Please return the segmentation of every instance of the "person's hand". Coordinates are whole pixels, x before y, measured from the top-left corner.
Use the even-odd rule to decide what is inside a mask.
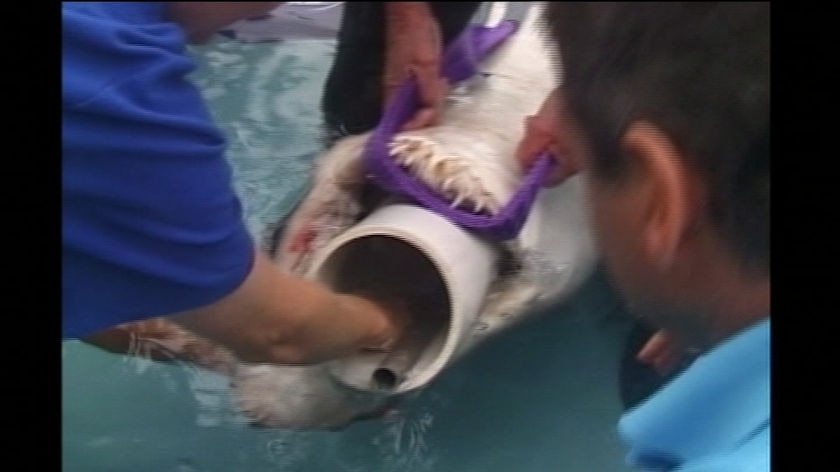
[[[410,76],[414,76],[418,85],[421,107],[403,127],[404,131],[422,128],[437,123],[449,88],[446,79],[441,76],[442,38],[439,24],[432,14],[427,2],[386,2],[386,50],[383,83],[384,98],[383,103],[386,108],[390,104],[398,87]]]
[[[550,94],[545,100],[537,114],[526,118],[525,123],[525,133],[516,150],[515,157],[524,171],[530,169],[536,159],[545,151],[549,151],[559,164],[547,178],[543,184],[545,186],[554,186],[562,183],[565,179],[578,172],[579,168],[572,158],[567,138],[561,134],[560,121],[560,113],[565,105],[559,88]]]
[[[411,319],[407,305],[403,300],[375,298],[363,293],[347,295],[356,298],[356,302],[369,305],[364,309],[370,312],[372,317],[382,317],[382,328],[376,331],[362,347],[362,350],[384,352],[391,351],[405,336],[411,323]]]
[[[201,336],[219,343],[232,350],[239,359],[245,362],[291,365],[314,364],[358,353],[366,349],[389,350],[402,337],[408,317],[402,306],[393,302],[370,299],[362,296],[336,292],[323,284],[294,276],[278,269],[273,261],[261,251],[257,251],[252,271],[241,285],[232,293],[209,305],[172,315],[169,319]]]

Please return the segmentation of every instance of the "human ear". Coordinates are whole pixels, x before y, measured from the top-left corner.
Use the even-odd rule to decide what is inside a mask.
[[[673,263],[683,237],[690,225],[692,212],[691,201],[692,181],[687,162],[670,137],[658,127],[646,121],[637,121],[630,125],[622,137],[620,145],[625,155],[631,159],[632,179],[643,191],[637,202],[642,205],[641,218],[642,244],[647,257],[663,271],[667,271]]]

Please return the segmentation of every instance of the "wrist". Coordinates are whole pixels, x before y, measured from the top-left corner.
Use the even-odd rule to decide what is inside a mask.
[[[427,2],[386,2],[385,15],[385,28],[387,40],[389,44],[395,41],[399,41],[403,40],[410,41],[418,31],[424,31],[429,28],[433,28],[436,24],[436,20],[431,11]]]
[[[385,2],[386,7],[385,10],[387,20],[401,20],[410,21],[427,18],[432,18],[432,14],[428,2]]]

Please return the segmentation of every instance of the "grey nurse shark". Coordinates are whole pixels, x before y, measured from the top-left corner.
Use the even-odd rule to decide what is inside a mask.
[[[197,364],[229,374],[235,399],[242,412],[261,425],[292,429],[337,428],[376,412],[408,392],[424,388],[461,355],[534,313],[573,294],[593,270],[597,258],[583,198],[580,177],[573,177],[556,187],[539,190],[523,228],[515,238],[491,244],[499,257],[482,276],[492,281],[459,336],[451,342],[451,352],[431,375],[411,378],[424,349],[438,349],[452,322],[449,298],[460,296],[443,282],[447,277],[428,277],[448,268],[430,266],[420,250],[397,244],[380,244],[371,252],[361,251],[344,262],[350,284],[363,284],[365,277],[374,280],[386,292],[416,296],[412,315],[430,329],[396,350],[394,355],[380,354],[365,361],[391,368],[374,370],[367,380],[351,379],[336,367],[348,360],[301,366],[258,365],[241,362],[226,349],[161,319],[131,324],[138,338],[162,345],[176,356],[187,353]],[[540,24],[543,4],[533,3],[515,34],[482,61],[479,74],[453,88],[438,126],[396,134],[391,144],[392,158],[403,168],[455,203],[493,214],[506,204],[524,177],[513,156],[524,129],[524,118],[535,113],[556,84],[555,71]],[[329,245],[391,199],[369,180],[362,157],[369,134],[343,137],[317,159],[310,190],[287,218],[272,249],[279,268],[302,277],[318,277],[312,268],[334,248]],[[379,262],[392,258],[403,270],[386,267]],[[365,256],[380,253],[376,263]]]

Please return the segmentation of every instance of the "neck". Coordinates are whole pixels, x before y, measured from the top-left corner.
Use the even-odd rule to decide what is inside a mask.
[[[647,287],[648,297],[635,297],[629,307],[653,328],[666,330],[680,345],[703,352],[711,349],[737,333],[770,316],[770,273],[752,272],[744,269],[739,260],[716,244],[700,244],[681,253],[676,262]]]
[[[745,281],[741,284],[731,286],[731,292],[714,301],[709,312],[715,314],[710,326],[709,339],[712,344],[717,344],[735,334],[765,318],[770,317],[770,286],[769,277],[759,280],[751,281]],[[721,286],[718,290],[724,290]]]
[[[692,294],[687,294],[685,299],[692,300],[693,311],[701,315],[687,318],[695,323],[687,333],[697,333],[696,338],[691,340],[691,344],[702,350],[710,349],[743,330],[770,316],[771,307],[770,294],[770,275],[747,273],[728,264],[714,264],[706,263],[702,269],[694,271],[691,283],[682,284],[687,287],[693,287]]]

